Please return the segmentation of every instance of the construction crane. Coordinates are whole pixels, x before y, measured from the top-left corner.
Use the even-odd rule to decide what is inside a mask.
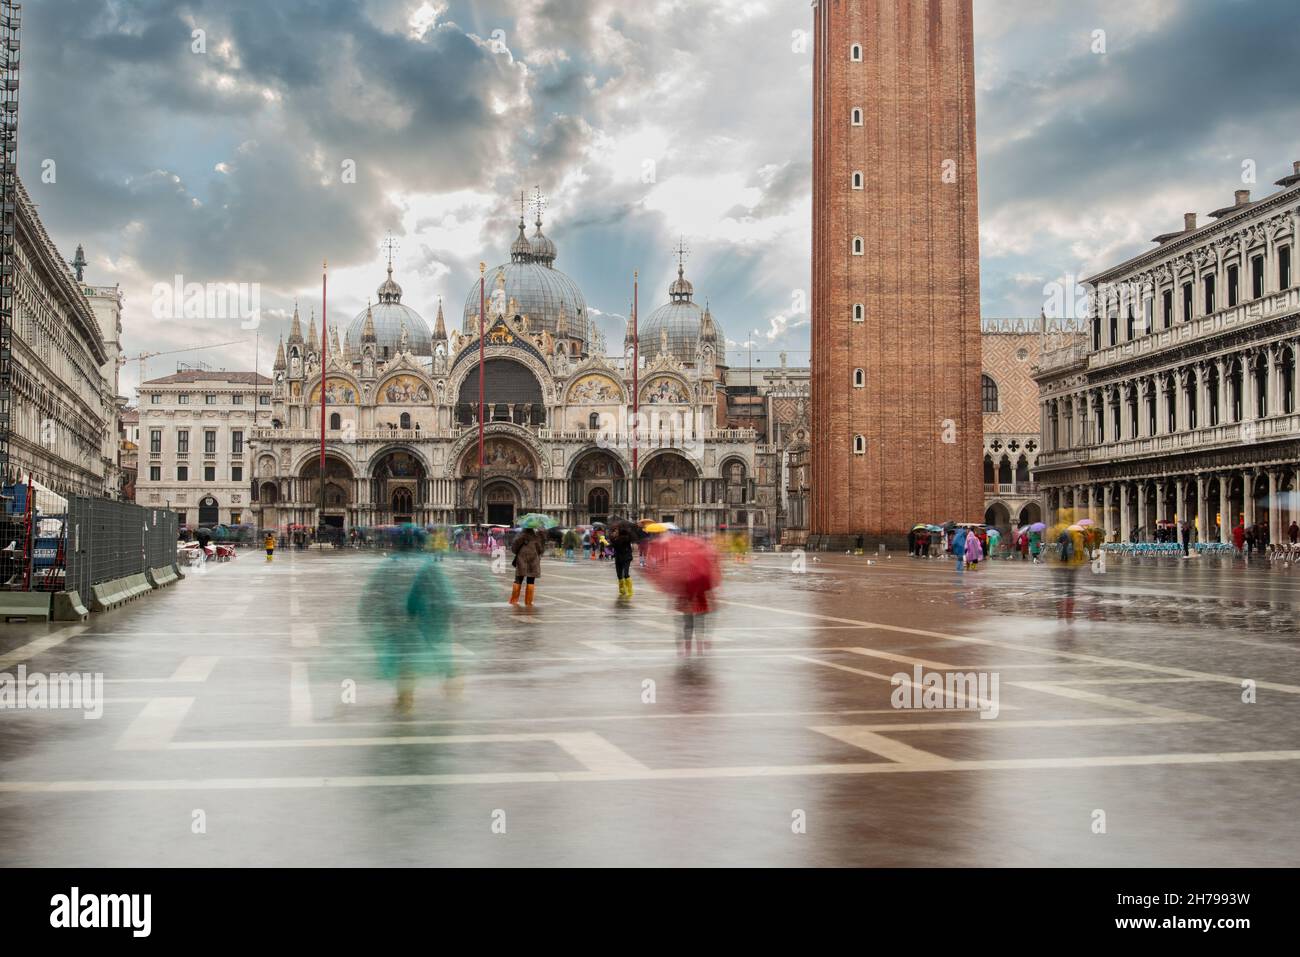
[[[153,357],[197,351],[244,343],[246,340],[233,340],[225,342],[164,351],[145,351],[133,356],[122,356],[120,360],[123,364],[130,361],[139,361],[139,380],[138,385],[143,385],[145,378],[145,364],[146,360]]]

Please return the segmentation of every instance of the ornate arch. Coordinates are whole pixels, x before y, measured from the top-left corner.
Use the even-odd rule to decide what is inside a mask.
[[[318,446],[299,454],[291,469],[289,477],[299,478],[304,468],[313,462],[318,463],[320,455]],[[327,446],[326,455],[327,460],[332,458],[346,464],[356,479],[360,469],[359,463],[352,457]]]
[[[403,443],[394,443],[383,446],[365,459],[364,477],[370,479],[374,478],[374,470],[387,456],[394,452],[403,452],[415,459],[424,471],[425,477],[431,477],[433,473],[433,468],[423,453],[411,445]]]
[[[588,367],[570,377],[563,383],[561,393],[565,405],[623,405],[627,403],[627,391],[619,381],[616,373],[597,367]],[[611,397],[587,398],[575,396],[575,392],[586,383],[598,379],[604,380],[614,387],[615,394]]]
[[[644,476],[646,468],[654,461],[667,455],[679,456],[688,463],[695,472],[694,478],[703,478],[703,468],[697,460],[682,449],[674,447],[655,448],[640,461],[639,465],[642,476]]]
[[[550,470],[546,449],[531,431],[521,426],[505,422],[494,422],[485,424],[484,431],[485,442],[488,437],[507,437],[513,439],[526,448],[534,458],[536,465],[536,479],[548,477]],[[477,443],[478,435],[477,430],[466,430],[451,446],[444,469],[446,478],[456,478],[460,461],[468,448]]]
[[[373,389],[371,399],[372,405],[389,404],[406,404],[418,406],[433,406],[436,392],[434,384],[427,375],[416,369],[402,368],[386,370]],[[417,385],[424,390],[423,399],[416,396],[409,399],[404,398],[386,399],[386,390],[390,385],[396,388],[404,387],[413,393],[412,385]],[[403,380],[415,380],[414,383]]]
[[[319,405],[320,399],[319,391],[322,381],[338,380],[352,390],[353,397],[352,401],[329,402],[327,398],[327,405],[346,405],[357,406],[361,404],[363,395],[363,390],[359,382],[353,374],[339,369],[328,369],[323,376],[318,373],[313,375],[307,382],[302,394],[309,405]]]
[[[653,405],[657,404],[672,405],[695,405],[696,399],[693,388],[687,379],[679,372],[665,368],[646,372],[645,381],[641,384],[639,393],[642,405]],[[685,397],[685,401],[665,401],[661,403],[653,401],[653,393],[657,392],[655,383],[665,380],[677,383],[680,387]]]
[[[630,461],[612,447],[589,446],[582,449],[570,458],[566,470],[565,478],[570,479],[575,478],[578,466],[588,457],[597,454],[605,454],[614,460],[622,471],[622,475],[611,477],[616,478],[625,478],[631,474],[631,468]]]

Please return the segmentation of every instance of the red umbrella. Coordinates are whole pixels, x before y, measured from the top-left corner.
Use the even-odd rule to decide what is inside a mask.
[[[660,537],[650,544],[647,554],[646,575],[658,589],[678,599],[684,610],[700,613],[708,611],[707,595],[721,583],[721,570],[716,550],[710,543],[683,535]]]

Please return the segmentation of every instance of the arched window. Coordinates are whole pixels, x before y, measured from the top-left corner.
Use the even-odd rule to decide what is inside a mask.
[[[866,450],[866,441],[865,436],[861,434],[854,435],[853,444],[853,453],[859,455],[864,455]]]
[[[856,322],[864,322],[865,310],[864,304],[858,303],[853,305],[852,319]]]
[[[999,409],[998,387],[994,380],[987,375],[981,375],[981,384],[982,412],[987,413],[997,413]]]
[[[861,108],[853,108],[851,115],[851,121],[853,126],[863,126],[863,114]]]
[[[854,171],[852,175],[852,188],[855,190],[863,190],[863,174],[859,171]]]
[[[399,423],[401,429],[411,429],[411,415],[407,412],[403,412],[400,417]]]
[[[864,388],[865,384],[865,371],[861,368],[856,368],[853,373],[853,382],[854,388]]]
[[[864,243],[862,237],[854,236],[852,243],[852,253],[856,256],[862,256],[864,253]]]
[[[605,518],[609,511],[609,503],[610,499],[608,490],[602,487],[598,487],[591,490],[588,497],[588,507],[589,517],[598,520]]]
[[[851,61],[858,62],[862,61],[862,47],[858,44],[852,44],[850,48],[850,57]]]
[[[592,431],[598,431],[600,426],[600,413],[592,412],[589,416],[588,428]]]
[[[329,421],[329,428],[332,430],[339,430],[341,427],[341,415],[338,413],[331,413]]]

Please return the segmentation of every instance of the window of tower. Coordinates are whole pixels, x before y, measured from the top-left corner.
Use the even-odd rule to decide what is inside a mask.
[[[860,256],[864,254],[864,245],[862,237],[853,237],[852,250],[854,256]]]
[[[863,304],[859,303],[853,305],[852,315],[853,321],[858,322],[864,321],[865,313],[865,308]]]
[[[856,368],[853,373],[853,384],[854,388],[865,388],[865,371],[861,368]]]
[[[859,171],[854,171],[852,175],[852,188],[855,190],[863,190],[863,174]]]
[[[857,455],[864,455],[866,450],[866,441],[865,436],[861,434],[856,434],[853,439],[853,452]]]
[[[853,108],[851,115],[851,122],[853,126],[863,126],[863,114],[861,108]]]
[[[858,62],[862,62],[862,47],[858,44],[852,44],[850,48],[850,57],[851,61]]]

